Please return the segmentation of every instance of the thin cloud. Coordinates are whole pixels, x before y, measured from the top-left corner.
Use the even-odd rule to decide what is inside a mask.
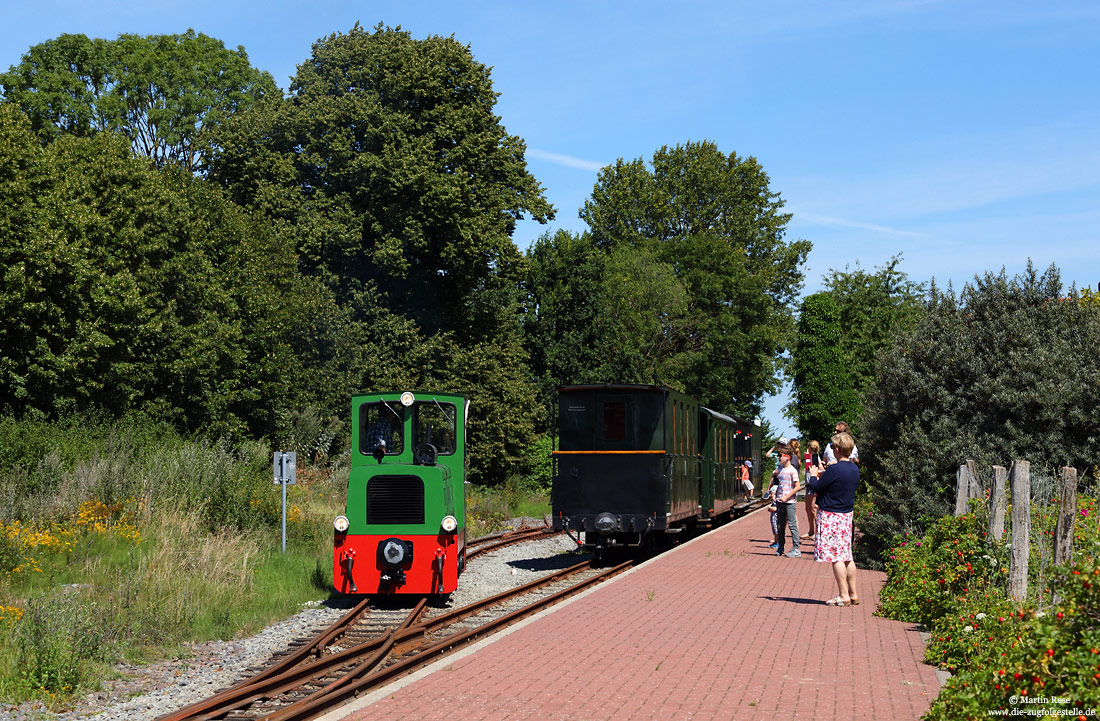
[[[866,222],[848,220],[841,218],[821,215],[792,210],[795,218],[811,223],[822,225],[837,226],[857,228],[896,235],[919,237],[926,237],[924,233],[914,232]]]
[[[527,154],[531,156],[557,165],[589,171],[598,171],[607,166],[607,163],[581,159],[566,155],[544,151],[533,148],[527,148]]]

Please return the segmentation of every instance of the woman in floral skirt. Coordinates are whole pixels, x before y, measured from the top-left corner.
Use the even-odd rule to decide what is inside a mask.
[[[855,442],[849,433],[841,432],[832,437],[832,445],[837,461],[825,467],[818,465],[807,487],[816,494],[817,512],[815,542],[815,561],[831,563],[839,594],[825,603],[831,606],[859,605],[860,601],[856,588],[857,570],[852,553],[853,521],[855,494],[859,479],[859,469],[849,458]]]

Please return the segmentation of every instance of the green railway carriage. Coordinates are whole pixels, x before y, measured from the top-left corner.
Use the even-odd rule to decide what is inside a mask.
[[[466,425],[469,403],[460,394],[407,392],[364,393],[352,397],[352,458],[345,513],[334,520],[334,585],[337,591],[354,594],[441,594],[453,592],[465,564],[465,529]]]
[[[661,386],[647,385],[564,385],[558,388],[558,449],[554,454],[554,478],[551,498],[554,529],[585,534],[583,544],[601,551],[607,547],[644,545],[662,536],[704,522],[727,519],[737,506],[747,500],[748,492],[739,479],[743,461],[753,459],[753,473],[759,478],[760,441],[758,427],[705,408],[689,396]]]
[[[701,465],[701,517],[706,518],[720,517],[731,513],[752,494],[752,490],[744,486],[741,477],[741,468],[745,461],[752,462],[748,475],[754,489],[759,486],[761,441],[758,426],[702,407],[700,411],[701,441],[700,461]]]

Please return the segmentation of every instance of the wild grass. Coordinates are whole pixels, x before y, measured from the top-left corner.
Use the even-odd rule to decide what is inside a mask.
[[[474,538],[507,529],[514,519],[521,517],[544,518],[550,511],[550,500],[549,491],[525,482],[517,477],[510,477],[502,486],[488,487],[467,486],[467,505],[466,509],[467,537]]]
[[[6,449],[0,461],[0,698],[9,703],[38,698],[52,707],[62,706],[71,695],[98,686],[109,671],[109,663],[124,658],[138,661],[181,651],[181,643],[246,635],[295,612],[302,603],[327,597],[331,583],[331,519],[343,505],[343,484],[327,469],[306,469],[288,493],[287,553],[280,553],[281,495],[270,479],[270,451],[257,441],[234,444],[183,439],[162,426],[147,427],[132,421],[105,423],[84,419],[53,424],[0,419],[0,445]]]
[[[288,488],[286,554],[280,551],[282,510],[280,488],[271,482],[271,450],[259,442],[228,443],[181,438],[166,427],[132,420],[108,423],[86,417],[53,424],[0,418],[0,551],[0,701],[14,703],[36,698],[59,710],[75,695],[99,686],[119,659],[139,661],[186,653],[184,643],[248,635],[295,613],[304,603],[329,597],[332,581],[332,518],[345,510],[347,455],[324,455],[324,467],[300,466],[297,485]],[[467,533],[470,538],[504,529],[518,515],[541,517],[549,510],[548,494],[515,478],[493,489],[468,486]]]

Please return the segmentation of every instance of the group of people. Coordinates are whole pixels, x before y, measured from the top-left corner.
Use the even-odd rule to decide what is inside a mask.
[[[768,458],[775,454],[778,460],[769,491],[772,501],[770,511],[773,539],[771,546],[776,555],[794,558],[802,556],[799,546],[801,540],[812,540],[815,561],[831,563],[838,590],[837,596],[825,602],[829,606],[859,605],[856,568],[852,553],[853,521],[855,494],[859,480],[858,453],[847,423],[841,421],[834,426],[835,433],[822,453],[818,441],[810,441],[805,463],[805,486],[798,469],[800,441],[783,438],[765,454]],[[804,487],[806,492],[805,506],[809,532],[801,537],[798,532],[797,509],[797,495]],[[791,549],[785,552],[785,532],[790,531]]]

